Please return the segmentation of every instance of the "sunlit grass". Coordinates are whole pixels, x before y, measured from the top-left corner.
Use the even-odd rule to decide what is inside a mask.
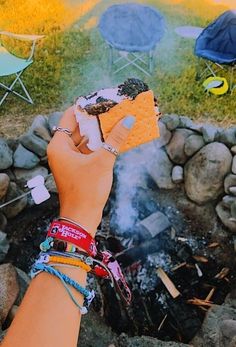
[[[36,105],[29,105],[14,96],[10,96],[8,100],[0,110],[0,134],[13,118],[20,132],[34,115],[62,109],[73,101],[78,94],[85,93],[103,87],[114,85],[131,76],[139,77],[147,82],[160,97],[161,109],[164,113],[176,113],[189,116],[194,119],[222,123],[226,125],[236,124],[236,89],[233,95],[228,94],[220,97],[205,94],[201,82],[195,81],[195,73],[196,59],[193,53],[194,40],[181,38],[173,31],[177,26],[186,25],[191,25],[204,27],[220,14],[229,8],[229,0],[216,2],[212,0],[139,0],[139,2],[156,7],[165,17],[167,29],[165,35],[157,48],[155,71],[151,77],[147,77],[135,69],[129,68],[116,75],[111,74],[108,68],[108,50],[97,30],[97,26],[101,13],[109,6],[117,2],[110,0],[104,2],[100,0],[71,0],[67,2],[62,0],[0,0],[0,29],[19,33],[44,34],[45,38],[38,43],[34,63],[25,73],[23,78]],[[23,55],[27,55],[29,47],[12,41],[7,41],[7,45]]]

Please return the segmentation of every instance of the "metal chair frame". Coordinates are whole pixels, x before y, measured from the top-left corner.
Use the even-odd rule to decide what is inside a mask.
[[[8,74],[1,75],[0,77],[5,77],[15,75],[14,81],[8,86],[0,82],[0,87],[6,90],[6,92],[0,101],[0,107],[10,93],[12,93],[17,96],[29,103],[33,105],[33,101],[30,95],[21,78],[21,76],[26,69],[33,63],[33,57],[35,52],[36,42],[44,37],[44,35],[25,35],[10,33],[12,32],[0,31],[0,64],[1,62],[1,50],[5,54],[9,54],[9,57],[12,56],[16,58],[20,62],[24,61],[29,63],[25,68],[21,69],[16,68],[15,70]],[[27,59],[20,58],[8,51],[8,50],[4,45],[1,40],[1,35],[10,37],[17,40],[26,41],[32,41],[30,53]],[[18,81],[25,95],[23,95],[15,91],[14,88]]]
[[[122,66],[117,68],[113,73],[115,74],[119,72],[129,66],[132,65],[150,77],[153,70],[154,49],[147,52],[130,52],[118,50],[113,47],[109,44],[109,52],[110,50],[109,59],[109,67],[111,72],[112,70],[112,65],[117,66],[117,63],[121,62],[122,60],[128,62],[123,65]],[[114,55],[115,51],[117,53],[118,57],[115,59]],[[139,64],[138,64],[140,62],[143,66]],[[148,61],[145,61],[145,57],[146,59]]]
[[[207,75],[208,70],[215,78],[217,73],[217,72],[221,70],[228,70],[229,74],[229,89],[232,95],[235,88],[236,90],[236,85],[234,82],[234,71],[236,71],[236,64],[232,65],[224,65],[207,60],[203,58],[198,58],[197,72],[196,77],[197,80],[201,79],[204,75]],[[199,73],[199,69],[201,61],[203,61],[204,62],[206,67],[205,68],[202,73]],[[215,68],[215,69],[212,68],[216,67]]]

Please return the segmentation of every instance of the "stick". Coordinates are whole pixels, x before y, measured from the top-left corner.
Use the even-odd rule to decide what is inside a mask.
[[[205,299],[206,301],[210,301],[210,300],[212,297],[215,291],[215,288],[212,288],[209,293]]]
[[[171,269],[173,272],[185,266],[186,266],[186,262],[182,262],[184,263],[181,263],[175,266]]]
[[[167,317],[167,313],[162,320],[159,326],[157,331],[159,332],[161,329]]]
[[[174,284],[167,275],[162,268],[158,268],[157,270],[157,274],[158,276],[161,280],[165,286],[166,288],[174,299],[178,297],[180,294],[180,293],[177,289]]]

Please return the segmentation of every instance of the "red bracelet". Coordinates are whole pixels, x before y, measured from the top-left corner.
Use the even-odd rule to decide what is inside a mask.
[[[96,256],[97,252],[95,241],[89,233],[81,227],[78,226],[68,222],[62,221],[53,221],[51,224],[47,233],[47,237],[50,237],[65,241],[83,249],[85,251],[92,257]]]

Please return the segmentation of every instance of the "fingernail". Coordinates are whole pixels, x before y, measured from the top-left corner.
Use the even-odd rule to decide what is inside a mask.
[[[133,116],[127,116],[123,121],[122,123],[124,127],[125,126],[127,129],[131,129],[134,124],[135,120],[135,117]]]

